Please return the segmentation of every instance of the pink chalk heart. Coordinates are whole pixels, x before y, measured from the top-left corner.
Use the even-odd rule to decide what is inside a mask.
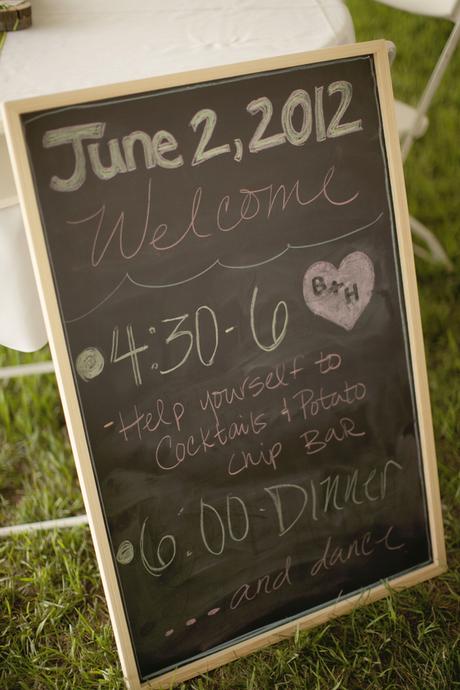
[[[329,262],[319,261],[309,267],[304,276],[303,283],[303,294],[306,304],[313,313],[335,323],[347,330],[351,330],[369,302],[372,295],[375,277],[373,263],[365,253],[357,251],[346,256],[337,268]]]

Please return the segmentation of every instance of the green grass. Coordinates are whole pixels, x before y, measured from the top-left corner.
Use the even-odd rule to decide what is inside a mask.
[[[424,138],[415,144],[405,168],[410,211],[439,235],[454,264],[452,273],[417,260],[419,288],[436,439],[449,566],[449,571],[444,575],[336,620],[182,685],[187,690],[448,690],[460,687],[460,568],[459,396],[460,348],[460,149],[458,141],[460,100],[460,52],[454,57],[430,113],[430,127]],[[5,690],[62,690],[117,689],[123,687],[115,646],[88,529],[84,528],[22,535],[0,541],[0,689]],[[0,523],[11,524],[76,514],[83,511],[82,502],[54,378],[50,375],[0,383]],[[349,0],[359,40],[382,37],[394,40],[399,50],[393,72],[395,93],[400,98],[414,104],[450,30],[449,23],[412,17],[366,0]],[[46,358],[47,352],[26,356],[0,348],[0,366]]]

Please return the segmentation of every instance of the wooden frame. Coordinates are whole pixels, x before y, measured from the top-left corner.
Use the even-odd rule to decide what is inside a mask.
[[[37,110],[68,106],[91,100],[108,99],[140,92],[201,83],[211,80],[363,55],[373,55],[376,73],[399,248],[418,413],[433,556],[433,563],[392,579],[391,587],[398,590],[442,573],[446,567],[446,561],[431,415],[414,265],[401,159],[393,108],[393,97],[385,41],[366,43],[227,66],[139,81],[7,103],[4,107],[4,117],[15,177],[25,222],[60,391],[81,487],[125,679],[129,689],[167,687],[293,635],[296,631],[317,625],[335,616],[343,615],[362,603],[372,602],[388,594],[388,587],[383,584],[338,601],[334,604],[197,660],[145,683],[140,683],[124,610],[86,440],[62,325],[44,238],[41,229],[41,220],[21,124],[20,116]]]

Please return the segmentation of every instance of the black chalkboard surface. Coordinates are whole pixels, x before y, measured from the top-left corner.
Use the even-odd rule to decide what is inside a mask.
[[[159,687],[217,664],[351,606],[368,590],[372,599],[385,593],[384,581],[397,587],[432,576],[444,567],[434,455],[413,275],[401,173],[389,107],[385,46],[380,42],[313,55],[298,56],[150,85],[129,85],[7,106],[10,135],[39,274],[84,492],[127,681],[133,687],[152,678]]]

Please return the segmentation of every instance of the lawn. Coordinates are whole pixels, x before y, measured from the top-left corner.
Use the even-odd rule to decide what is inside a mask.
[[[417,258],[417,269],[438,461],[449,568],[446,574],[329,623],[183,684],[183,690],[297,690],[452,690],[460,687],[460,535],[459,520],[460,328],[460,150],[458,139],[460,104],[460,51],[453,58],[430,113],[430,127],[423,139],[415,143],[404,170],[411,213],[437,232],[455,267],[451,273]],[[0,689],[5,690],[57,690],[122,689],[123,683],[107,609],[88,528],[84,527],[19,535],[0,540]],[[0,524],[5,525],[74,515],[84,511],[54,376],[45,375],[0,382]],[[393,68],[394,88],[398,98],[415,103],[451,28],[449,23],[413,17],[366,0],[348,0],[359,41],[382,36],[395,42],[399,53]],[[0,366],[47,359],[47,351],[26,355],[0,348]]]

